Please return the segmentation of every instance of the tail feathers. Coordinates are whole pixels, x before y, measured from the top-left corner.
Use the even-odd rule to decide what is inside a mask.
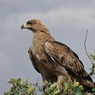
[[[90,81],[86,80],[86,82],[84,82],[85,85],[91,88],[95,87],[95,83],[94,83]]]
[[[95,83],[89,81],[88,80],[84,86],[83,84],[84,89],[84,93],[85,92],[93,93],[92,90],[95,86]]]

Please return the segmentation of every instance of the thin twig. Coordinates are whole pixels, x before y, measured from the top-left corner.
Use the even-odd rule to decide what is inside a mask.
[[[86,44],[88,34],[88,30],[87,29],[86,36],[84,42],[84,46],[86,54],[91,62],[92,66],[93,64],[93,62],[91,58],[90,57],[90,56],[87,51]]]

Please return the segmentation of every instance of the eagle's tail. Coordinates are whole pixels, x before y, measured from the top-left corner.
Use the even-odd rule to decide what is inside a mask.
[[[84,84],[84,92],[88,92],[92,93],[92,89],[95,87],[95,83],[87,81],[86,84],[85,86]]]

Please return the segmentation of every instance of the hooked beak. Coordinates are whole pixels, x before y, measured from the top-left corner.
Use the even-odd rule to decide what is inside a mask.
[[[25,28],[23,24],[21,27],[21,30]]]
[[[21,27],[21,31],[23,29],[27,29],[27,27],[28,27],[26,23],[24,23]]]

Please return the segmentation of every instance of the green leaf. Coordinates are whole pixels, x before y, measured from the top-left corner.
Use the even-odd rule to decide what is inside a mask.
[[[92,91],[95,92],[95,88],[93,88]]]
[[[63,93],[64,92],[65,92],[70,88],[70,84],[72,83],[64,83]]]
[[[87,93],[87,95],[93,95],[95,94]]]
[[[29,91],[25,88],[23,88],[20,90],[24,93],[22,94],[27,94],[28,92]]]
[[[60,90],[56,90],[58,91],[55,91],[53,95],[60,95],[61,91]]]
[[[29,95],[33,93],[35,89],[31,86],[29,84],[28,87],[28,93]]]
[[[57,84],[58,83],[54,83],[50,85],[49,90],[54,90],[56,88]]]
[[[85,90],[84,89],[82,85],[79,85],[79,87],[81,90]]]
[[[83,93],[81,89],[80,88],[76,88],[75,91],[76,92],[75,95],[83,95]]]
[[[41,92],[44,90],[41,88],[38,89],[40,93]]]
[[[79,82],[74,82],[73,84],[74,88],[79,86]]]
[[[23,80],[22,79],[22,83],[27,84],[28,80],[28,78]]]

